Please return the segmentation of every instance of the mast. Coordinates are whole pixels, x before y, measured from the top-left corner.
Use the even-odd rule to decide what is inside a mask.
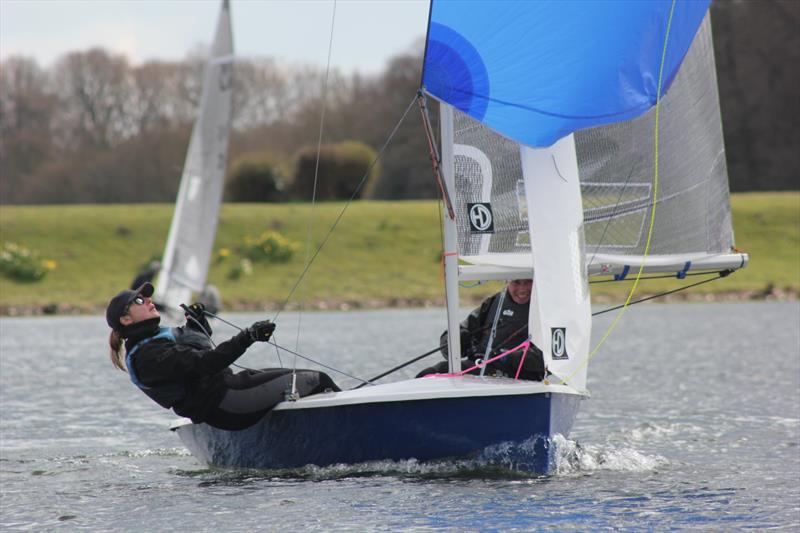
[[[458,252],[457,241],[458,231],[456,225],[456,221],[450,218],[448,210],[443,210],[444,244],[444,262],[445,284],[448,324],[448,353],[449,373],[460,371],[461,352],[460,337],[458,277]],[[453,153],[453,110],[450,105],[442,102],[440,108],[442,159],[441,166],[445,187],[452,199],[455,190],[455,177]]]

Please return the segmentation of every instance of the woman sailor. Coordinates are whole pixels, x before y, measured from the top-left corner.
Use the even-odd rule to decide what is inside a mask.
[[[149,282],[135,289],[122,291],[111,300],[106,311],[107,322],[112,331],[109,338],[111,360],[116,367],[129,373],[132,382],[163,408],[171,408],[176,414],[226,430],[239,430],[253,425],[282,400],[295,382],[295,390],[301,397],[329,390],[340,390],[326,373],[299,369],[293,377],[291,369],[278,368],[258,371],[248,370],[234,374],[228,367],[254,343],[269,341],[276,325],[268,320],[256,322],[233,337],[214,348],[205,334],[210,332],[201,304],[194,304],[187,310],[188,326],[180,328],[160,327],[160,315],[151,298],[154,288]],[[197,329],[207,329],[203,334],[198,334]]]

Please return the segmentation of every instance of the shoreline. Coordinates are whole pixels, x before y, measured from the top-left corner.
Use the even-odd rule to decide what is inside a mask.
[[[690,303],[694,302],[709,303],[764,301],[780,302],[800,300],[800,290],[768,287],[766,289],[709,293],[672,294],[643,303]],[[404,309],[445,307],[444,298],[429,299],[413,298],[392,298],[386,299],[344,300],[334,299],[312,301],[305,304],[305,311],[348,311],[390,309]],[[50,303],[39,305],[16,305],[0,304],[0,317],[70,316],[83,315],[101,315],[105,310],[105,305]],[[277,311],[282,301],[268,301],[261,303],[246,301],[226,301],[221,312],[244,312]],[[601,295],[592,299],[592,304],[620,304],[624,301],[605,295]],[[484,299],[467,297],[460,300],[462,308],[478,304]],[[635,295],[634,301],[655,295],[652,293],[641,293]],[[299,304],[292,302],[284,310],[295,311],[299,309]]]

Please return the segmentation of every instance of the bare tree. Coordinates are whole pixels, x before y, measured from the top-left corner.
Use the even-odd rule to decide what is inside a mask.
[[[26,176],[31,175],[48,156],[52,149],[50,141],[50,128],[55,106],[54,98],[47,92],[49,81],[47,75],[32,58],[12,57],[0,64],[0,203],[11,203],[17,201],[22,183]]]
[[[174,110],[178,105],[174,89],[176,83],[178,67],[174,64],[162,62],[148,62],[134,69],[132,73],[132,85],[125,109],[137,135],[158,129],[167,127],[177,121]]]
[[[235,65],[233,105],[234,113],[233,128],[239,131],[245,131],[252,128],[276,123],[286,118],[291,108],[289,97],[290,93],[290,84],[285,73],[277,63],[270,59],[254,59],[245,61],[237,61]]]
[[[54,75],[59,98],[64,112],[58,117],[62,122],[57,126],[61,135],[58,141],[65,146],[88,145],[98,148],[108,148],[135,133],[125,109],[132,82],[127,60],[124,56],[111,54],[98,48],[83,52],[69,53],[57,62]]]

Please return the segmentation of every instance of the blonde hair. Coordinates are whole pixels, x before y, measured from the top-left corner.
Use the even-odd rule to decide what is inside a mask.
[[[112,364],[117,368],[123,371],[127,372],[125,361],[125,350],[123,340],[119,333],[113,329],[109,337],[110,357]]]

